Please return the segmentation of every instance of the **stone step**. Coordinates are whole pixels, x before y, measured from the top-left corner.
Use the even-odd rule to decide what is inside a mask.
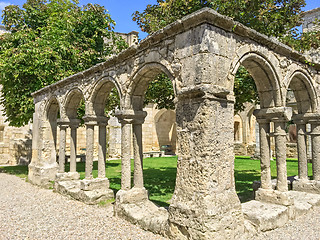
[[[279,205],[253,200],[242,204],[242,209],[245,219],[249,221],[255,227],[257,231],[266,231],[281,227],[287,223],[289,219],[289,211],[287,207]]]

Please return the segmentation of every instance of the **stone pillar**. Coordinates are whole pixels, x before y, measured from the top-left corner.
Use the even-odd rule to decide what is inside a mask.
[[[87,116],[83,117],[86,127],[86,154],[85,173],[85,179],[88,180],[93,179],[93,175],[92,173],[93,169],[93,165],[94,147],[94,126],[97,124],[95,120],[95,117],[89,116]]]
[[[131,187],[131,140],[132,142],[131,133],[131,123],[130,121],[126,121],[123,119],[118,121],[121,123],[121,189],[124,190],[129,190]]]
[[[143,153],[142,132],[142,125],[144,121],[144,118],[146,116],[146,112],[145,111],[145,116],[142,116],[143,118],[136,118],[133,122],[133,139],[134,159],[134,187],[141,188],[143,188],[144,184],[143,183]]]
[[[308,173],[307,156],[306,127],[306,122],[298,115],[296,115],[292,118],[294,118],[294,123],[296,124],[297,132],[297,140],[298,160],[298,171],[299,179],[303,180],[307,180],[308,178]]]
[[[106,146],[107,142],[106,141],[106,127],[108,123],[109,118],[105,118],[104,121],[100,121],[98,124],[99,128],[99,140],[98,159],[98,178],[105,178],[106,176],[106,165],[105,167],[106,159]]]
[[[270,136],[269,138],[270,130],[270,120],[264,119],[258,119],[257,117],[257,121],[259,124],[259,132],[260,152],[260,156],[261,176],[261,188],[266,189],[272,189],[271,177],[270,158]]]
[[[312,152],[312,162],[313,176],[313,180],[319,181],[320,179],[320,121],[315,119],[316,120],[310,120],[311,128],[311,132]]]
[[[71,123],[70,124],[71,133],[70,136],[70,172],[76,172],[76,158],[77,152],[76,154],[77,144],[77,129],[79,125],[80,121],[79,120],[75,120]]]
[[[65,171],[65,158],[66,140],[66,130],[68,126],[61,123],[59,123],[60,132],[59,147],[59,173],[64,173]]]
[[[283,118],[273,118],[272,120],[274,123],[275,133],[274,131],[275,143],[276,160],[277,166],[277,190],[283,192],[288,191],[287,177],[286,158],[286,133],[285,131],[287,119]]]

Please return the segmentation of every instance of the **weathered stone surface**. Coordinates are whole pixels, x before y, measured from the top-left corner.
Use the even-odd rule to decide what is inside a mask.
[[[80,181],[80,189],[86,191],[101,190],[105,190],[109,189],[109,182],[108,178],[98,178],[90,180],[84,179]]]
[[[65,181],[76,180],[80,179],[80,174],[77,172],[66,172],[64,173],[57,173],[56,176],[56,181]]]
[[[78,180],[73,180],[71,181],[65,181],[55,182],[54,189],[57,192],[64,195],[69,196],[79,201],[81,201],[87,204],[97,204],[102,201],[114,199],[114,194],[112,190],[110,189],[104,189],[86,190],[86,191],[81,189],[81,182]]]
[[[35,105],[34,128],[39,130],[33,134],[33,152],[29,178],[34,184],[42,184],[55,176],[57,129],[57,114],[65,122],[75,119],[78,104],[82,98],[86,106],[85,121],[87,129],[86,142],[86,179],[91,181],[94,147],[94,128],[104,116],[106,97],[114,87],[118,90],[121,105],[120,109],[121,113],[118,117],[122,125],[122,189],[117,196],[115,210],[119,215],[137,222],[141,225],[156,232],[164,232],[168,225],[171,238],[184,239],[240,239],[245,231],[243,212],[235,190],[234,178],[233,129],[234,107],[234,77],[240,65],[244,66],[255,80],[259,94],[261,108],[255,115],[266,122],[260,122],[260,145],[262,176],[262,189],[257,190],[257,199],[293,207],[294,202],[288,193],[286,170],[286,122],[291,116],[291,108],[286,107],[287,88],[293,90],[296,97],[298,112],[307,123],[312,123],[313,167],[315,179],[320,178],[319,144],[320,140],[318,99],[319,93],[319,64],[306,64],[303,56],[286,46],[219,14],[211,9],[202,9],[155,33],[136,46],[128,49],[106,61],[42,89],[33,94]],[[132,126],[143,112],[143,96],[150,82],[160,73],[165,73],[172,81],[176,96],[176,124],[178,140],[178,159],[176,185],[168,215],[148,202],[146,192],[143,188],[131,190],[130,146],[132,142],[131,135]],[[279,226],[289,217],[287,207],[274,207],[274,215],[265,215],[271,221],[263,221],[258,217],[251,216],[264,230]],[[277,190],[272,190],[270,171],[270,137],[275,137],[277,162]],[[139,187],[143,187],[141,152],[141,128],[135,130],[136,159],[141,159],[136,164],[136,182]],[[85,187],[94,191],[79,191],[73,187],[69,192],[88,202],[98,201],[101,197],[95,188]],[[43,166],[51,166],[50,177],[38,173],[32,168],[43,169]],[[273,124],[275,133],[269,132]],[[100,160],[99,167],[104,164]],[[101,168],[100,175],[104,175]]]
[[[288,222],[289,218],[289,212],[287,207],[279,205],[257,201],[253,200],[242,204],[242,208],[244,215],[244,217],[248,220],[254,225],[257,230],[262,231],[266,231],[274,229],[280,227],[284,225]]]
[[[298,181],[293,182],[293,190],[295,191],[299,191],[311,193],[320,194],[320,181],[310,180],[296,180]]]
[[[161,207],[157,206],[148,199],[148,195],[147,191],[143,188],[133,188],[127,191],[121,190],[117,192],[116,197],[116,202],[114,208],[116,216],[122,217],[133,223],[137,224],[146,230],[165,235],[168,235],[169,226],[168,222],[168,218],[169,214],[167,210]]]

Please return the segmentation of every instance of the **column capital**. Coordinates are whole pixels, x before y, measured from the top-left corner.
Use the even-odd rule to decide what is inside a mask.
[[[309,123],[312,124],[316,124],[320,125],[320,114],[318,113],[305,113],[303,116],[304,120]]]
[[[86,115],[83,118],[85,125],[105,125],[103,124],[107,125],[108,123],[109,118],[105,116]]]
[[[118,110],[115,112],[115,116],[117,117],[119,122],[122,124],[143,124],[146,116],[147,116],[147,112],[145,111],[139,111],[128,109],[124,109],[126,110]]]
[[[305,125],[307,122],[305,118],[304,119],[304,114],[296,114],[292,116],[293,123],[297,124],[298,125]]]
[[[59,119],[57,120],[57,124],[58,124],[60,128],[62,128],[67,129],[65,128],[69,127],[69,120],[67,119]]]
[[[257,119],[268,119],[269,121],[278,122],[286,122],[290,120],[292,115],[292,108],[290,107],[273,107],[271,108],[255,109],[253,113]]]

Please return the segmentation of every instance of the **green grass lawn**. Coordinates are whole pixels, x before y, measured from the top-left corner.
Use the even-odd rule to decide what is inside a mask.
[[[150,199],[161,206],[168,206],[174,190],[175,184],[177,160],[177,157],[163,157],[161,158],[148,158],[144,159],[144,181],[146,189],[149,191]],[[249,157],[244,157],[238,156],[235,160],[235,173],[236,189],[240,199],[243,202],[252,199],[252,182],[255,180],[260,180],[260,164],[259,160],[250,159]],[[110,188],[116,191],[120,189],[121,183],[121,160],[113,160],[111,161],[107,161],[106,166],[106,174],[110,181]],[[0,172],[4,172],[16,175],[23,178],[27,178],[28,168],[27,166],[11,166],[9,167],[0,167]],[[298,163],[297,159],[287,159],[287,170],[288,176],[293,176],[298,174]],[[77,171],[79,172],[82,179],[85,177],[85,163],[77,163]],[[276,178],[276,161],[271,161],[271,170],[272,178]],[[97,162],[94,162],[94,169],[93,173],[94,177],[97,177]],[[308,164],[309,170],[309,176],[312,176],[311,163]],[[68,171],[69,165],[68,163],[65,170]],[[133,167],[132,169],[132,177],[133,175]]]

